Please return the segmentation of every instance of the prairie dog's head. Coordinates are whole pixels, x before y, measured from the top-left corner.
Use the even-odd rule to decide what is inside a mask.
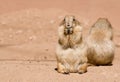
[[[112,29],[112,27],[110,23],[107,18],[99,18],[93,26],[93,28],[96,27],[94,28],[103,29]]]
[[[91,29],[90,31],[90,35],[91,34],[95,36],[99,35],[99,39],[101,37],[109,38],[107,39],[112,39],[113,37],[113,32],[111,24],[108,20],[107,18],[99,18],[94,24]]]
[[[75,26],[78,24],[79,24],[77,20],[76,21],[75,16],[71,15],[69,15],[65,16],[65,17],[61,24],[62,25],[65,27],[64,30],[64,34],[67,35],[72,34]]]

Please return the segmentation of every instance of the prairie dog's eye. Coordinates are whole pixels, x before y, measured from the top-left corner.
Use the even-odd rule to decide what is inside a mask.
[[[75,21],[75,19],[72,20]]]

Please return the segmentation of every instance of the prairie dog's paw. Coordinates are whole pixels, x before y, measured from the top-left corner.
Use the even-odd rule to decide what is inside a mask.
[[[87,65],[86,63],[81,65],[80,64],[78,71],[79,74],[82,74],[87,72],[88,63]]]
[[[79,70],[78,73],[81,74],[86,73],[88,71],[86,70]]]
[[[57,73],[68,74],[69,74],[69,70],[65,70],[67,69],[59,70],[60,69],[56,70],[59,72]]]

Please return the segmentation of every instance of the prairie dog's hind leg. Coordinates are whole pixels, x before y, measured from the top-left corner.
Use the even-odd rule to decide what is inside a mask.
[[[59,62],[57,64],[57,71],[60,73],[65,74],[69,74],[69,70],[62,64]]]
[[[78,67],[78,72],[79,74],[83,74],[83,73],[87,72],[87,70],[88,64],[86,63],[82,64]]]

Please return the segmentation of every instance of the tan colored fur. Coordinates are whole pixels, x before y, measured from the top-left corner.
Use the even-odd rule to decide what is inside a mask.
[[[112,63],[114,56],[114,44],[112,40],[113,36],[113,32],[112,27],[110,23],[107,19],[103,18],[99,18],[96,23],[92,26],[88,37],[86,41],[87,41],[88,47],[88,62],[95,65],[107,65]]]
[[[59,26],[58,33],[59,39],[57,48],[56,52],[57,62],[57,68],[59,73],[68,73],[72,72],[73,73],[77,72],[79,73],[83,73],[87,71],[87,63],[86,65],[87,61],[87,49],[86,45],[83,40],[82,37],[82,28],[80,24],[76,23],[76,21],[74,21],[75,25],[72,30],[73,31],[72,34],[66,34],[64,33],[66,28],[64,24],[64,23]]]

